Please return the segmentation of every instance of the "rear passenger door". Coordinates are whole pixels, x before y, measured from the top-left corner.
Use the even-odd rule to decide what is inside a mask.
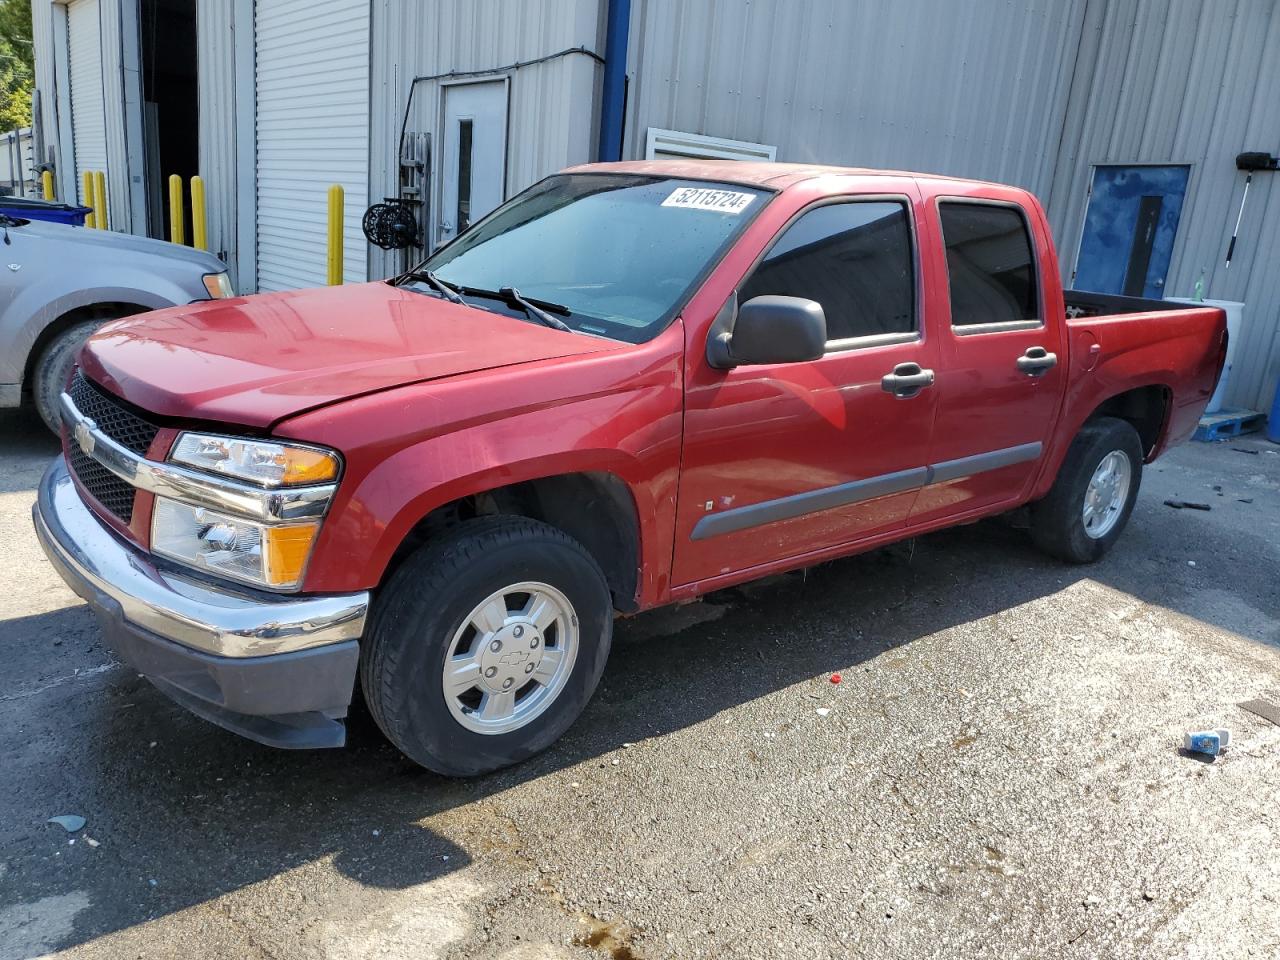
[[[942,269],[948,295],[932,325],[940,334],[940,353],[936,384],[939,404],[930,461],[932,473],[913,510],[912,523],[982,512],[1019,500],[1034,479],[1060,405],[1067,368],[1062,318],[1047,316],[1042,272],[1053,269],[1052,246],[1042,220],[1033,220],[1019,203],[979,198],[939,197],[929,207],[934,248],[945,251],[945,262],[935,261]]]
[[[711,369],[705,362],[705,344],[691,345],[686,394],[685,436],[678,504],[673,583],[707,580],[902,528],[924,477],[934,410],[934,390],[902,386],[897,396],[881,381],[896,369],[926,371],[933,365],[934,346],[924,337],[914,224],[917,197],[896,196],[852,197],[810,205],[790,219],[736,289],[738,304],[764,294],[800,297],[820,302],[828,323],[826,355],[810,362]]]

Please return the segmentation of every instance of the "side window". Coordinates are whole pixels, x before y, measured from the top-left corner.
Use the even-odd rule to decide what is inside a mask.
[[[1019,210],[1011,207],[963,202],[941,202],[939,208],[949,274],[952,327],[1039,320],[1039,302],[1031,241],[1025,219]]]
[[[781,295],[806,298],[820,303],[825,313],[830,341],[880,334],[910,332],[916,330],[914,260],[906,205],[896,201],[868,201],[828,204],[813,209],[795,221],[769,251],[739,292],[739,303],[761,295]]]

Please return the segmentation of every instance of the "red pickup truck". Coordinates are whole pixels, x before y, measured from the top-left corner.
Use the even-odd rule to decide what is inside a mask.
[[[261,742],[289,747],[341,746],[356,679],[381,730],[411,759],[445,774],[472,775],[526,758],[554,742],[578,716],[598,683],[610,646],[614,618],[1029,504],[1034,541],[1067,562],[1095,561],[1122,533],[1146,463],[1191,434],[1220,374],[1227,339],[1222,311],[1063,291],[1049,228],[1037,200],[1022,189],[919,174],[780,164],[636,162],[575,167],[527,189],[406,274],[389,281],[178,306],[109,324],[88,343],[61,401],[64,452],[43,479],[34,516],[39,538],[63,577],[96,609],[116,653],[193,712]]]

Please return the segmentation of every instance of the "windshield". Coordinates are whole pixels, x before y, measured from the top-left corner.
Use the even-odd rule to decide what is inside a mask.
[[[559,317],[574,330],[639,343],[653,337],[670,321],[689,293],[771,195],[765,191],[739,185],[653,176],[602,174],[555,175],[533,186],[431,257],[421,266],[466,295],[469,289],[493,291],[514,287],[525,297],[565,307]]]

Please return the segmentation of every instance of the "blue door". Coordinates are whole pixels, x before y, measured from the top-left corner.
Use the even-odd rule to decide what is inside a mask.
[[[1149,298],[1162,298],[1190,169],[1186,166],[1135,166],[1101,165],[1095,168],[1082,239],[1072,284],[1076,289]]]

